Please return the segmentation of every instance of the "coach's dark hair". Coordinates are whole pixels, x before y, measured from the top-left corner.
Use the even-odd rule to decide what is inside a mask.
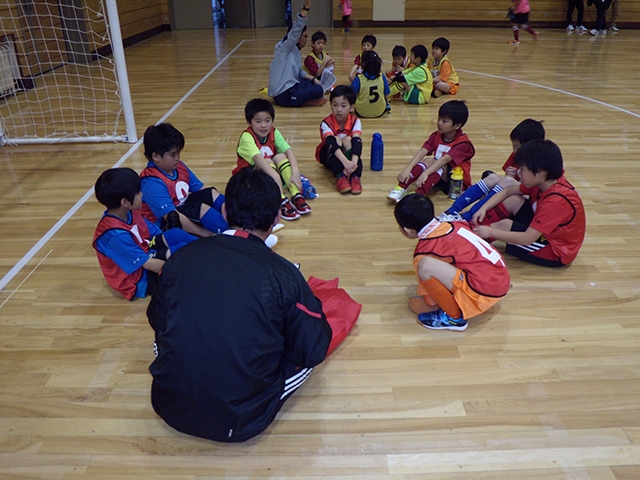
[[[262,112],[269,113],[273,121],[275,118],[275,110],[273,105],[269,100],[258,98],[256,98],[249,101],[246,105],[244,111],[247,122],[251,122],[256,114]]]
[[[168,151],[176,147],[180,150],[184,149],[185,139],[183,134],[169,123],[162,123],[157,125],[152,125],[147,128],[144,134],[144,155],[148,160],[152,160],[153,153],[163,156]]]
[[[464,127],[468,119],[469,115],[469,111],[467,107],[465,102],[460,100],[451,100],[441,105],[438,112],[438,116],[442,118],[447,118],[452,120],[453,124],[459,124]]]
[[[393,48],[392,53],[392,57],[400,57],[398,56],[406,57],[407,52],[405,47],[401,45],[397,45]]]
[[[371,44],[374,49],[377,43],[377,39],[374,35],[370,34],[367,34],[362,38],[361,45],[365,43],[369,43]]]
[[[95,184],[95,195],[98,201],[109,209],[115,209],[120,207],[123,198],[133,203],[136,195],[140,192],[141,186],[140,176],[130,168],[122,167],[124,168],[113,168],[105,171],[100,175]]]
[[[314,43],[319,40],[324,40],[326,44],[327,40],[327,38],[325,33],[322,31],[317,31],[312,35],[311,39],[312,43]]]
[[[259,168],[247,167],[230,178],[225,191],[225,196],[227,219],[229,226],[242,228],[247,230],[266,231],[273,225],[280,209],[281,197],[280,190],[273,178]]]
[[[350,86],[346,85],[337,85],[333,90],[330,95],[330,101],[341,96],[345,97],[349,104],[351,105],[355,104],[357,97],[356,93]]]
[[[362,56],[362,63],[363,73],[368,74],[370,78],[375,78],[379,77],[381,72],[382,66],[382,61],[379,56],[375,51],[371,50],[363,53]]]
[[[541,121],[537,121],[529,118],[520,122],[510,133],[510,139],[519,141],[521,145],[523,145],[528,142],[535,139],[545,139],[545,130]]]
[[[450,43],[446,38],[442,37],[437,37],[432,43],[432,48],[438,47],[445,55],[449,50],[450,48]]]
[[[535,174],[541,171],[545,171],[547,180],[555,180],[560,178],[563,173],[563,160],[561,152],[558,146],[550,140],[534,139],[521,146],[517,151],[514,158],[514,163],[518,166],[526,166],[531,172]]]
[[[292,29],[293,25],[289,25],[287,31],[285,35],[281,41],[284,42],[287,38],[289,34]],[[302,30],[301,35],[305,33],[307,30],[307,26],[305,25]],[[295,40],[299,42],[299,38]]]
[[[420,44],[418,45],[412,46],[411,51],[416,58],[420,58],[422,63],[426,62],[428,58],[428,51],[427,49],[424,45]]]
[[[401,228],[409,228],[418,232],[426,225],[434,219],[434,205],[430,198],[417,193],[413,193],[404,197],[395,207],[394,214],[397,222]]]

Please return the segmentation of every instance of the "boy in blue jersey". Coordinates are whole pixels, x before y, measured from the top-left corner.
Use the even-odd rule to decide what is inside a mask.
[[[163,233],[157,226],[146,219],[139,212],[142,202],[141,182],[137,173],[129,168],[114,168],[103,172],[95,184],[95,194],[98,201],[107,207],[95,231],[93,242],[103,274],[110,286],[124,295],[126,299],[142,298],[149,294],[155,285],[155,281],[167,258],[178,249],[198,238],[178,228],[172,228]],[[175,213],[169,215],[171,221],[176,222]]]
[[[149,126],[144,135],[144,154],[148,161],[146,168],[139,174],[142,180],[141,187],[143,195],[142,215],[161,228],[167,227],[167,214],[173,211],[177,211],[182,227],[185,231],[201,237],[206,237],[222,232],[229,227],[222,214],[225,197],[213,187],[205,188],[203,183],[180,159],[180,153],[186,143],[183,134],[169,123],[162,124]]]

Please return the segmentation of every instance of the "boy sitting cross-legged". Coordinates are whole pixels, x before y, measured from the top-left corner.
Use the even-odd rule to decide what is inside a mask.
[[[566,179],[564,175],[562,154],[556,144],[548,140],[533,140],[518,148],[513,162],[519,167],[520,184],[504,189],[491,197],[472,217],[475,232],[482,238],[505,241],[507,245],[505,252],[527,262],[550,267],[558,267],[570,264],[576,257],[585,237],[586,225],[585,211],[581,198],[573,186]]]
[[[251,167],[260,168],[273,178],[280,189],[282,197],[281,216],[282,220],[295,220],[312,211],[301,192],[302,186],[298,164],[295,154],[280,132],[272,125],[276,114],[273,106],[267,99],[252,99],[245,105],[245,116],[248,126],[239,139],[237,150],[237,165],[232,174],[234,175],[244,168]],[[292,196],[291,201],[286,197],[283,190],[286,185]]]
[[[390,94],[394,99],[401,95],[406,103],[422,105],[428,103],[430,98],[433,87],[433,80],[431,72],[427,66],[428,54],[427,48],[423,45],[415,45],[411,50],[410,58],[409,60],[412,65],[396,75],[390,86]]]
[[[463,222],[439,222],[434,216],[434,205],[428,197],[418,194],[409,194],[396,205],[394,213],[401,232],[405,237],[419,240],[414,253],[414,268],[419,284],[417,293],[421,296],[410,299],[410,306],[424,327],[432,329],[465,330],[469,319],[486,311],[507,294],[510,284],[510,276],[500,253],[470,230],[468,224]]]
[[[320,131],[322,142],[316,147],[316,159],[333,173],[336,178],[336,188],[341,193],[361,194],[362,190],[361,179],[363,167],[361,156],[363,147],[361,137],[362,129],[360,120],[352,113],[356,102],[357,94],[352,88],[346,85],[340,85],[335,87],[330,96],[330,101],[332,114],[323,119],[320,126]]]
[[[143,196],[142,215],[162,229],[167,228],[168,213],[177,211],[181,225],[185,231],[201,237],[207,237],[227,229],[228,225],[222,214],[223,205],[225,200],[224,196],[213,187],[206,188],[194,173],[180,160],[180,153],[186,143],[183,134],[169,123],[149,126],[144,135],[144,154],[148,161],[146,168],[140,173]]]
[[[95,184],[95,194],[98,201],[107,207],[95,231],[93,242],[103,274],[111,287],[124,295],[126,299],[142,298],[149,294],[155,285],[157,277],[167,258],[178,249],[198,238],[178,228],[171,228],[163,233],[157,226],[143,217],[139,212],[142,202],[141,181],[137,173],[129,168],[113,168],[102,173]]]

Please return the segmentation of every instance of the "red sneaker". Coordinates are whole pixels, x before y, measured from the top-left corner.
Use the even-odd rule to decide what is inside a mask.
[[[351,194],[357,195],[362,193],[362,186],[360,180],[360,178],[356,176],[352,176],[350,181],[351,189]]]
[[[312,211],[311,207],[307,204],[305,199],[302,194],[298,193],[292,198],[291,202],[299,215],[303,215],[311,213]]]
[[[281,217],[283,220],[287,220],[289,221],[299,219],[300,215],[288,199],[284,198],[282,202],[280,207]]]
[[[342,175],[337,179],[336,183],[336,187],[339,192],[339,193],[344,194],[350,192],[352,188],[348,179],[343,175]]]

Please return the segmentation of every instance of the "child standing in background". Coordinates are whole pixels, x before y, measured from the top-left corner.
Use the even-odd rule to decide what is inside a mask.
[[[455,95],[459,87],[459,78],[457,73],[447,56],[450,47],[450,43],[445,37],[438,37],[432,44],[432,57],[428,62],[428,67],[432,74],[433,78],[433,86],[432,97],[440,97],[443,93],[448,94]]]
[[[342,10],[342,18],[343,26],[342,33],[348,33],[352,24],[352,20],[349,19],[352,13],[352,0],[341,0],[338,7]]]
[[[389,97],[390,90],[386,77],[381,75],[382,61],[375,51],[368,51],[363,53],[362,60],[363,73],[358,75],[351,84],[351,88],[358,94],[355,106],[355,111],[359,117],[368,118],[376,118],[381,116],[386,112],[390,112]]]
[[[539,33],[530,27],[528,23],[530,8],[529,0],[512,0],[513,4],[513,14],[512,21],[513,25],[512,29],[514,38],[510,41],[508,43],[515,46],[520,44],[519,37],[519,30],[522,29],[528,32],[537,40],[539,36]]]
[[[371,35],[365,35],[363,38],[361,43],[362,53],[373,50],[377,44],[377,40],[375,36]],[[356,75],[362,73],[361,59],[361,55],[357,55],[354,60],[352,68],[349,75],[349,82],[353,81]]]

